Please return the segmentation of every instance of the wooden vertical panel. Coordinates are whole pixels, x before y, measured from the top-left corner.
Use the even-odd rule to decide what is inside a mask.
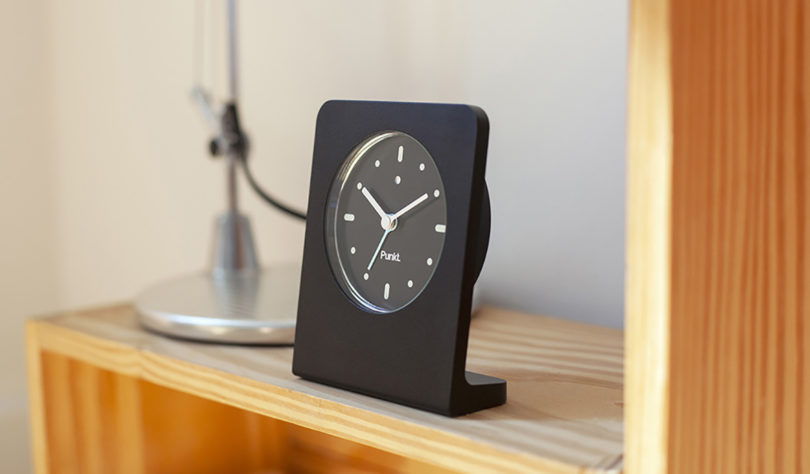
[[[48,458],[47,433],[45,411],[45,402],[41,354],[37,338],[37,326],[29,322],[26,326],[26,357],[28,382],[29,412],[31,439],[32,464],[35,474],[45,474],[49,469]]]
[[[669,12],[666,2],[641,0],[633,3],[631,21],[631,42],[629,84],[628,135],[628,211],[626,305],[625,404],[625,466],[629,472],[660,472],[667,463],[667,430],[649,430],[648,426],[666,426],[669,395],[668,377],[669,371],[668,347],[669,341],[669,230],[671,135],[671,107],[669,43]]]
[[[142,421],[140,391],[140,384],[138,380],[130,377],[115,373],[99,370],[109,390],[108,395],[104,397],[106,404],[104,419],[106,423],[102,447],[107,455],[106,464],[109,472],[138,474],[146,472],[144,457],[144,432]]]
[[[282,466],[282,472],[332,472],[355,473],[432,473],[439,474],[455,472],[366,446],[295,425],[287,425],[287,444],[288,450],[285,462]]]
[[[250,460],[250,464],[255,471],[264,466],[271,466],[275,468],[285,465],[288,451],[287,440],[287,424],[273,419],[264,417],[250,412],[243,411],[239,414],[244,418],[244,424],[246,432],[246,442],[245,451]]]
[[[70,361],[65,357],[43,351],[41,355],[42,364],[44,403],[46,423],[47,450],[49,473],[81,473],[81,467],[79,455],[79,448],[76,435],[76,416],[71,392]]]
[[[90,474],[101,474],[106,471],[104,464],[104,449],[102,431],[102,418],[105,414],[101,402],[99,382],[100,377],[98,369],[89,365],[75,362],[71,360],[69,364],[71,400],[73,401],[75,417],[74,421],[77,452],[79,459],[80,472]]]
[[[801,7],[793,21],[804,27],[797,27],[801,32],[800,38],[796,45],[795,57],[799,63],[796,69],[797,79],[796,84],[797,92],[801,91],[801,108],[796,111],[795,129],[796,137],[803,137],[796,141],[794,152],[796,156],[795,179],[797,189],[804,182],[804,198],[800,203],[797,214],[799,220],[798,227],[803,223],[804,240],[797,248],[796,262],[799,268],[810,269],[810,204],[808,200],[810,177],[810,170],[808,140],[810,136],[810,94],[807,90],[810,77],[810,6],[800,3]],[[796,341],[797,352],[795,373],[800,381],[796,388],[797,406],[796,421],[800,427],[810,427],[810,403],[801,403],[810,400],[810,348],[805,344],[810,344],[810,275],[797,269],[796,272],[798,297],[795,303],[800,316],[796,321],[796,333],[792,336]],[[797,466],[802,470],[810,472],[810,433],[803,431],[797,434]]]
[[[250,438],[249,419],[260,415],[245,413],[237,408],[221,404],[192,395],[168,389],[146,382],[141,382],[142,418],[145,443],[145,463],[147,472],[204,473],[231,472],[249,472],[264,468],[277,468],[273,465],[261,466],[262,457],[251,451],[255,445]]]
[[[712,2],[696,0],[638,0],[633,3],[629,147],[628,311],[626,391],[627,470],[634,472],[810,472],[810,359],[807,348],[810,339],[810,258],[807,247],[810,242],[810,168],[807,147],[810,86],[808,42],[810,7],[805,0],[719,0]],[[659,226],[667,235],[656,241],[668,261],[634,259],[645,254],[635,244],[656,234],[649,228]],[[661,136],[660,127],[669,128],[673,141],[668,157],[645,145]],[[662,62],[670,69],[664,90],[670,102],[650,100],[660,88]],[[646,440],[666,443],[663,451],[643,451]],[[668,199],[668,207],[651,212],[649,199]],[[652,298],[668,301],[663,312],[645,305]],[[647,183],[662,181],[668,184],[658,190]],[[657,341],[659,327],[664,327],[665,342]],[[666,281],[662,296],[654,282]],[[664,360],[642,361],[663,354]],[[660,35],[648,33],[657,25]],[[661,417],[650,421],[650,412]]]
[[[674,283],[671,289],[671,397],[683,402],[670,404],[670,452],[683,454],[670,457],[669,467],[676,472],[798,472],[809,469],[801,445],[810,427],[799,422],[809,399],[802,386],[808,374],[804,347],[808,341],[802,327],[808,315],[805,248],[809,237],[805,215],[808,201],[807,154],[805,147],[808,84],[802,72],[806,68],[805,31],[809,25],[802,0],[701,2],[694,0],[671,1],[673,93],[672,248],[671,272]]]

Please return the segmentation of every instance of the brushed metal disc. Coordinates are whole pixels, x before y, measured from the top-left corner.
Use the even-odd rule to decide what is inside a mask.
[[[300,275],[300,264],[288,264],[266,268],[259,272],[214,276],[209,273],[194,274],[159,283],[147,289],[136,298],[135,303],[141,324],[152,331],[180,338],[221,343],[263,345],[290,345],[294,342]]]

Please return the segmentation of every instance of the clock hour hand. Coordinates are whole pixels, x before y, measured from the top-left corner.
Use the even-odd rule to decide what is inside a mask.
[[[379,254],[382,246],[388,235],[391,231],[391,229],[386,229],[375,251],[367,268],[369,272],[376,261]]]
[[[378,214],[382,220],[387,220],[389,217],[387,213],[385,213],[379,204],[366,187],[362,187],[362,194],[368,201],[374,209]]]
[[[427,193],[425,193],[393,215],[390,220],[395,220],[408,212],[420,204],[424,201],[429,197]]]

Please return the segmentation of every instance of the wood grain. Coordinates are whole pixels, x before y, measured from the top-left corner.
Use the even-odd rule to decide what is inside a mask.
[[[43,384],[43,369],[41,363],[41,352],[37,338],[37,332],[34,326],[26,325],[26,356],[28,387],[29,409],[29,416],[31,435],[31,455],[33,471],[39,474],[43,474],[49,471],[47,448],[47,430],[45,422],[45,406]]]
[[[382,472],[443,472],[439,468],[233,407],[98,368],[52,352],[43,352],[42,365],[56,378],[46,378],[47,389],[43,394],[48,401],[47,430],[49,434],[50,472],[59,473],[192,473],[196,474],[230,472]]]
[[[411,461],[400,469],[416,470],[428,465],[457,471],[538,472],[598,472],[622,469],[623,410],[622,405],[622,333],[612,330],[489,308],[473,321],[467,368],[509,380],[509,398],[505,406],[454,419],[439,416],[302,380],[290,374],[291,348],[249,348],[184,342],[153,335],[137,326],[132,308],[127,305],[60,315],[28,323],[38,349],[52,354],[160,387],[300,427],[356,444],[364,445]],[[262,444],[257,460],[266,449],[286,454],[294,441],[288,439],[280,445]],[[236,431],[252,433],[262,429],[248,423]],[[143,441],[147,452],[152,448],[148,440],[161,438],[151,434]],[[141,389],[142,411],[156,403],[144,403],[145,392]],[[329,451],[345,454],[345,445]],[[313,446],[301,443],[301,449],[308,452]],[[179,402],[177,410],[188,405]]]
[[[659,427],[667,427],[669,395],[669,354],[670,220],[671,158],[672,144],[669,9],[666,1],[640,0],[632,3],[628,125],[628,214],[625,336],[627,348],[625,366],[626,467],[629,473],[662,472],[666,466],[668,431]]]
[[[808,160],[810,77],[810,6],[804,0],[719,0],[711,3],[697,0],[641,0],[634,3],[631,64],[630,190],[629,214],[636,217],[629,229],[628,253],[636,251],[633,240],[651,238],[646,232],[656,232],[654,261],[630,260],[628,281],[638,285],[628,289],[627,376],[628,471],[716,472],[810,472],[810,278],[810,226],[810,168]],[[643,146],[663,134],[672,137],[671,151],[657,154]],[[653,297],[665,303],[664,311],[644,311],[644,300]],[[644,280],[664,285],[663,292],[643,293]],[[653,212],[644,200],[663,199],[668,207]],[[646,439],[655,439],[655,451],[639,451]],[[661,422],[648,423],[643,414],[653,412]],[[657,363],[646,365],[638,361],[653,354]],[[644,181],[665,183],[661,189],[648,186]],[[663,326],[665,341],[656,340]],[[658,101],[642,102],[653,95]]]

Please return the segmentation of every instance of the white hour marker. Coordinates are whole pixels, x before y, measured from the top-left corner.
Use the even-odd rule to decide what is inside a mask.
[[[344,216],[344,220],[348,222],[351,222],[355,220],[355,218],[354,214],[349,213],[345,213]]]
[[[433,193],[434,197],[438,198],[440,194],[440,192],[437,188]]]
[[[356,252],[356,248],[351,246],[350,251],[351,254],[355,254]]]
[[[426,262],[428,266],[432,266],[433,263],[433,259],[432,258],[428,258]]]
[[[368,273],[364,273],[363,278],[365,279],[363,280],[367,280],[369,279],[369,275]]]
[[[395,182],[396,184],[400,184],[401,180],[401,177],[400,176],[396,176],[395,178]]]
[[[384,299],[388,300],[390,291],[390,287],[389,283],[387,283],[385,284],[384,293]]]
[[[446,229],[446,225],[442,224],[439,224],[435,225],[435,231],[439,233],[445,233]]]
[[[377,160],[375,162],[375,167],[379,167],[380,166],[380,162],[381,161]]]
[[[413,286],[413,282],[414,281],[410,280],[407,282],[407,286],[410,288],[414,287]]]
[[[404,147],[403,146],[399,146],[398,150],[398,154],[397,158],[398,162],[402,162],[403,160]]]
[[[419,168],[420,171],[424,171],[425,169],[425,165],[424,163],[420,163]]]
[[[364,187],[363,186],[361,182],[358,182],[356,187],[357,187],[358,190],[360,190]]]

